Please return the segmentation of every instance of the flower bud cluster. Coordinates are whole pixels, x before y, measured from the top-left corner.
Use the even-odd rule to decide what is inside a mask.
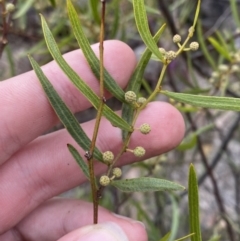
[[[132,91],[127,91],[125,94],[125,99],[128,103],[132,103],[136,102],[137,98],[136,93]]]
[[[132,150],[130,149],[126,149],[126,151],[128,151],[132,153],[137,157],[141,157],[145,155],[145,151],[146,152],[144,148],[140,146],[136,147],[136,148]]]
[[[114,155],[111,151],[107,151],[102,154],[103,160],[105,164],[110,165],[113,163],[114,157]]]
[[[139,146],[137,147],[133,150],[133,154],[137,157],[141,157],[145,155],[145,149],[143,147]]]
[[[142,134],[148,134],[151,130],[151,128],[149,124],[145,123],[141,125],[139,129]]]
[[[119,167],[115,167],[114,169],[113,167],[112,173],[112,177],[110,177],[106,175],[102,175],[99,180],[100,185],[104,186],[104,187],[109,185],[111,181],[122,176],[122,171]]]
[[[224,64],[220,64],[218,67],[217,71],[213,71],[209,80],[210,83],[213,84],[217,85],[219,87],[221,84],[222,82],[223,84],[225,79],[226,81],[227,76],[228,76],[232,73],[240,72],[240,67],[237,63],[235,64],[230,65]],[[220,85],[219,84],[220,82]]]
[[[173,36],[173,42],[176,43],[180,43],[181,41],[181,36],[178,34],[177,34]]]
[[[171,50],[167,52],[166,52],[165,56],[166,60],[170,60],[170,61],[174,60],[177,56],[176,52]]]
[[[99,183],[103,186],[108,186],[110,183],[110,178],[106,175],[104,175],[100,177]]]
[[[7,3],[6,6],[6,11],[9,13],[13,12],[15,9],[15,5],[12,3]]]
[[[198,50],[199,46],[199,43],[195,41],[190,43],[189,48],[185,48],[182,50],[186,51],[190,51],[188,50],[194,51]],[[181,41],[182,40],[180,35],[178,34],[177,34],[173,36],[173,42],[177,44],[180,49],[182,47],[180,43]],[[170,52],[165,52],[165,56],[166,55],[168,60],[172,60],[177,57],[175,56],[174,57],[173,51],[168,51]],[[194,28],[193,26],[189,28],[189,36],[192,37],[194,32]],[[176,55],[176,53],[174,54]]]
[[[176,52],[171,50],[169,51],[167,51],[163,48],[159,48],[159,51],[163,56],[165,60],[166,61],[170,62],[176,58],[177,56]]]
[[[229,71],[229,66],[224,64],[222,64],[218,66],[218,70],[217,71],[213,71],[211,74],[211,76],[209,80],[210,83],[215,85],[219,88],[221,84],[219,86],[219,82],[220,84],[225,78],[228,75]]]
[[[233,72],[231,73],[240,72],[240,68],[239,65],[235,64],[231,66],[231,72]]]
[[[166,54],[166,50],[163,48],[159,48],[159,52],[164,55]]]
[[[120,168],[116,167],[117,168],[113,168],[112,173],[114,177],[118,178],[122,176],[122,170]]]
[[[229,70],[229,66],[225,64],[222,64],[218,66],[218,71],[221,73],[227,73]]]
[[[198,50],[199,46],[199,43],[197,42],[191,42],[189,46],[190,48],[190,50],[194,51]]]
[[[231,62],[235,64],[240,63],[240,50],[239,50],[235,52],[231,52],[230,54],[231,58]]]
[[[137,101],[138,104],[141,105],[145,103],[146,102],[146,98],[142,97],[139,97]]]
[[[125,98],[126,102],[133,104],[136,107],[134,108],[138,108],[142,106],[147,100],[146,98],[142,97],[137,98],[137,96],[135,92],[133,91],[127,91],[125,94]]]

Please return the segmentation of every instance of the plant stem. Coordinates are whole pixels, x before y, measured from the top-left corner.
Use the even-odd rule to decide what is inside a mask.
[[[102,6],[101,20],[100,35],[100,42],[99,46],[100,54],[100,98],[97,115],[95,124],[94,129],[93,135],[89,152],[89,169],[91,186],[93,203],[93,223],[96,224],[98,223],[98,201],[99,197],[97,188],[95,184],[95,176],[94,172],[93,155],[94,149],[96,145],[96,141],[100,125],[102,114],[103,107],[105,103],[104,90],[104,57],[103,58],[104,48],[103,43],[104,39],[105,25],[104,27],[105,21],[105,1],[101,0]]]
[[[159,77],[159,79],[155,88],[151,95],[150,95],[146,101],[139,109],[140,110],[144,109],[149,102],[159,93],[161,86],[162,81],[165,74],[166,70],[168,66],[168,64],[163,64],[163,69],[162,67],[161,73]]]
[[[104,64],[103,57],[104,47],[103,40],[104,42],[105,25],[105,0],[101,0],[102,6],[101,22],[100,31],[100,43],[99,47],[100,51],[100,95],[103,99],[104,97]]]
[[[142,109],[155,97],[158,92],[159,94],[161,84],[165,73],[168,65],[167,63],[165,64],[164,64],[160,75],[159,78],[158,82],[153,92],[152,93],[143,105],[137,109],[135,114],[133,118],[132,124],[130,125],[134,126],[139,115]],[[125,140],[124,141],[123,145],[121,149],[115,158],[113,162],[109,167],[107,172],[107,176],[109,176],[111,173],[111,171],[114,166],[121,156],[126,150],[128,148],[128,144],[129,144],[132,133],[133,132],[129,132]]]

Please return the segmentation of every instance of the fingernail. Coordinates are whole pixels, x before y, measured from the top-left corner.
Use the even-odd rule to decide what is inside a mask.
[[[105,223],[93,225],[90,225],[83,228],[81,228],[81,237],[75,240],[77,241],[94,241],[98,240],[111,241],[129,241],[128,237],[126,235],[120,226],[112,222],[107,222]]]
[[[144,229],[146,229],[146,227],[144,223],[140,221],[136,220],[123,216],[113,213],[112,213],[115,217],[125,220],[134,224],[141,224],[139,225],[143,226]]]

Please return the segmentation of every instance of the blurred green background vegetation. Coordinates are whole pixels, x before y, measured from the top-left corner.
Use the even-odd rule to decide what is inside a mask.
[[[124,168],[124,177],[135,177],[140,175],[160,177],[175,181],[187,186],[188,165],[193,162],[199,177],[200,205],[203,240],[240,240],[240,138],[239,113],[202,109],[177,103],[159,95],[156,100],[167,101],[171,103],[182,112],[186,125],[186,136],[181,145],[173,151],[140,163]],[[240,51],[240,33],[239,8],[237,0],[203,0],[202,4],[200,18],[194,40],[200,42],[200,49],[194,53],[184,54],[179,58],[172,62],[168,69],[162,88],[187,93],[240,97],[240,77],[239,73]],[[0,81],[30,70],[30,65],[26,56],[30,52],[40,64],[45,64],[52,60],[44,42],[38,13],[43,13],[51,29],[62,52],[66,53],[79,47],[72,33],[67,15],[65,0],[56,0],[55,7],[52,1],[17,0],[16,5],[16,10],[11,16],[7,37],[9,43],[4,49],[3,55],[0,61]],[[114,212],[132,217],[142,221],[146,224],[149,235],[149,240],[158,240],[171,230],[170,241],[189,233],[188,224],[187,197],[186,193],[170,193],[127,194],[121,193],[110,187],[105,192],[101,204]],[[188,0],[147,0],[146,3],[150,30],[154,34],[163,23],[167,23],[168,27],[158,45],[169,50],[177,50],[176,46],[172,41],[173,34],[179,34],[184,37],[192,23],[196,5],[196,1]],[[135,52],[138,59],[145,48],[139,36],[135,25],[131,0],[113,0],[107,2],[106,23],[106,39],[118,39],[127,43]],[[91,44],[99,41],[99,8],[98,0],[72,0],[77,9],[85,32]],[[156,84],[160,70],[160,65],[156,62],[150,61],[144,76],[141,92],[143,96],[148,95]],[[85,188],[77,188],[62,195],[68,197],[72,196],[88,200],[90,199],[88,183]],[[81,123],[95,116],[95,112],[91,110],[82,114],[77,114]],[[108,103],[115,109],[121,108],[117,100],[112,100]],[[60,124],[53,130],[61,128]]]

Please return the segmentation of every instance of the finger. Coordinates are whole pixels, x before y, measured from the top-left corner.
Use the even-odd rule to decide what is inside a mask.
[[[1,114],[0,127],[1,131],[0,138],[0,164],[6,160],[14,153],[27,143],[34,139],[56,124],[57,118],[46,97],[34,72],[32,71],[0,83],[0,104]],[[104,60],[105,67],[121,87],[124,88],[134,68],[136,61],[133,51],[125,44],[119,41],[106,41],[104,48],[105,55]],[[64,73],[59,68],[55,62],[51,62],[43,67],[44,72],[62,98],[73,112],[84,110],[90,106],[89,102],[84,98],[68,79]],[[98,82],[89,67],[81,51],[77,50],[64,55],[66,60],[70,65],[91,88],[98,93],[99,86]],[[94,51],[98,54],[99,45],[97,44],[92,46]]]
[[[51,200],[50,200],[39,207],[12,229],[0,237],[0,241],[5,241],[4,236],[8,238],[7,241],[19,241],[23,240],[46,241],[56,240],[68,234],[63,240],[74,240],[73,236],[79,236],[79,230],[81,233],[84,229],[77,230],[77,234],[73,233],[69,234],[74,230],[84,227],[93,223],[92,206],[93,204],[78,200],[62,199],[56,198]],[[111,224],[115,223],[122,231],[123,235],[127,236],[131,240],[146,240],[146,232],[142,223],[134,220],[116,215],[101,207],[99,207],[99,215],[98,222],[103,223],[110,222]],[[14,232],[19,237],[22,239],[17,239],[13,236]],[[105,239],[97,239],[101,241]]]
[[[75,230],[72,232],[59,239],[58,241],[70,241],[74,240],[79,241],[96,241],[100,240],[109,241],[120,241],[118,240],[124,241],[135,240],[137,239],[129,239],[123,230],[120,226],[114,223],[108,222],[104,223],[103,223],[95,225],[89,225],[85,227]],[[142,240],[147,241],[147,239],[140,236],[140,240]]]
[[[0,170],[0,204],[5,209],[0,209],[0,233],[13,226],[42,202],[54,196],[78,185],[86,180],[86,179],[68,151],[66,145],[68,143],[72,143],[75,147],[76,145],[65,130],[62,130],[57,132],[38,138],[12,157],[12,159],[5,163]],[[153,130],[148,135],[144,135],[138,132],[134,132],[132,136],[129,148],[133,148],[137,146],[143,146],[146,150],[145,158],[155,156],[174,148],[182,139],[184,132],[184,122],[180,113],[173,107],[167,103],[155,102],[149,104],[141,113],[137,121],[136,128],[143,123],[149,123]],[[110,150],[117,154],[122,145],[120,129],[114,127],[104,118],[101,124],[97,142],[97,146],[103,151]],[[122,165],[136,161],[142,160],[143,158],[136,158],[132,153],[125,153],[119,161],[117,165]],[[94,123],[93,120],[82,125],[89,136],[91,136]],[[106,170],[105,166],[96,161],[96,175],[102,173]],[[84,151],[80,149],[79,150],[83,157]]]

